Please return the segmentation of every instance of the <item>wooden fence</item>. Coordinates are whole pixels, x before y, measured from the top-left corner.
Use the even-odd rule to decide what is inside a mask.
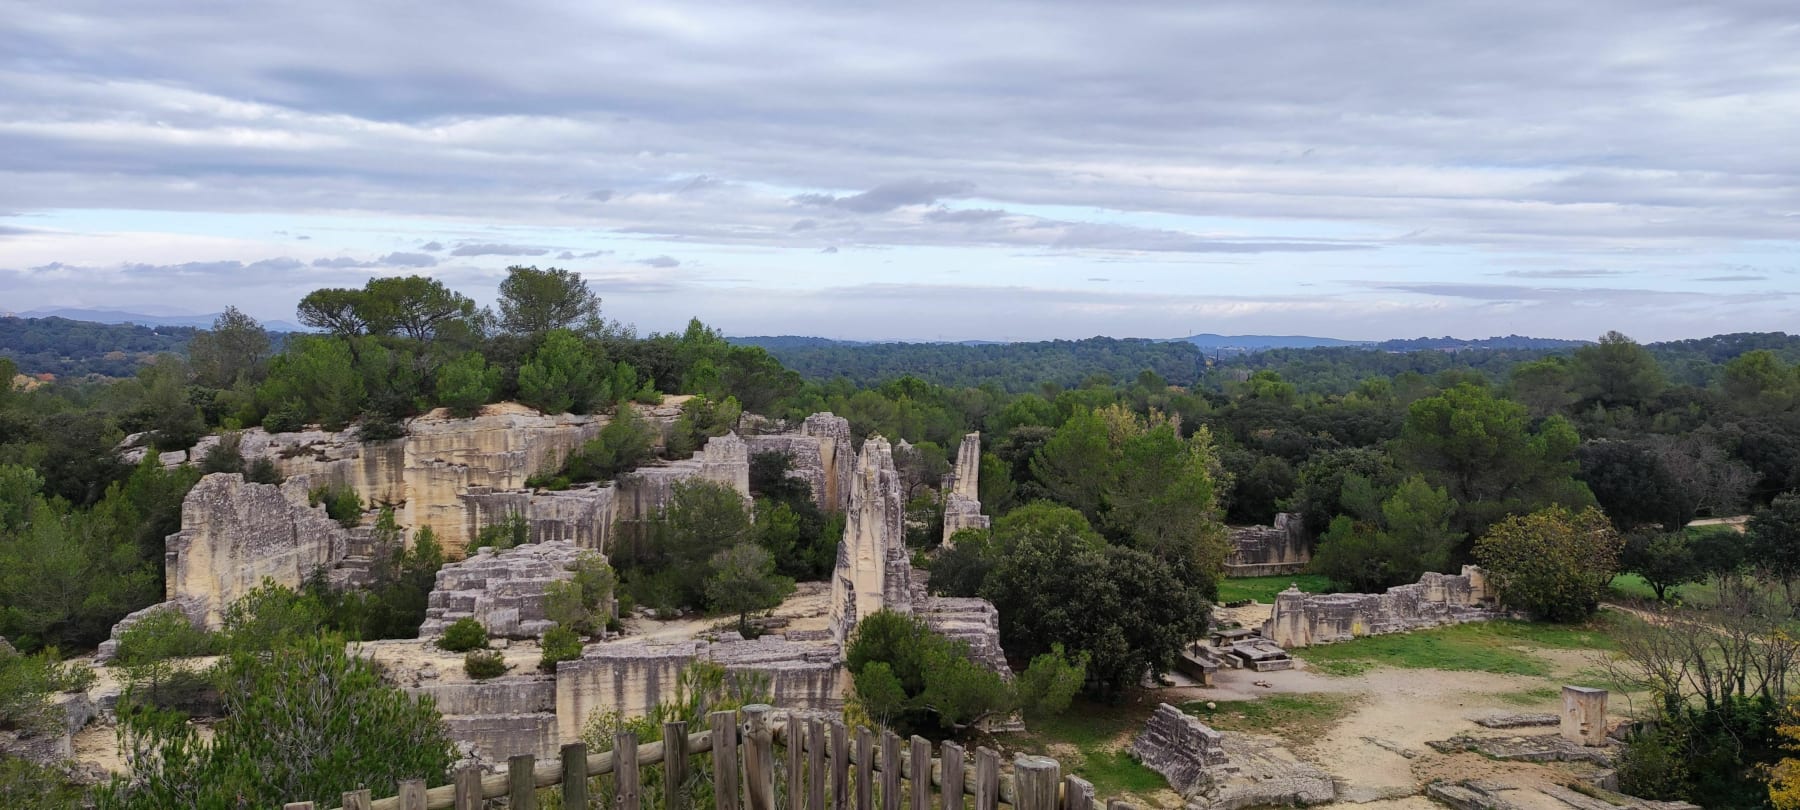
[[[994,810],[1003,803],[1017,810],[1097,810],[1093,785],[1075,776],[1062,776],[1059,762],[1048,757],[1017,756],[1010,778],[1003,778],[1000,755],[987,747],[977,747],[971,769],[963,747],[945,741],[934,759],[930,741],[916,736],[906,741],[889,730],[878,739],[867,727],[850,733],[843,722],[789,715],[784,728],[771,725],[769,705],[752,705],[741,710],[711,713],[708,731],[689,734],[686,721],[664,723],[661,741],[640,745],[635,733],[618,734],[612,751],[590,755],[582,742],[563,746],[559,763],[539,766],[530,754],[511,757],[507,774],[486,776],[473,764],[457,771],[449,785],[427,788],[423,780],[402,780],[397,796],[373,799],[368,789],[343,793],[341,810],[481,810],[485,800],[506,798],[512,810],[538,810],[537,790],[559,786],[563,810],[590,808],[590,778],[613,775],[610,810],[643,810],[642,768],[660,763],[665,767],[661,787],[662,810],[705,810],[690,807],[685,785],[694,756],[711,752],[714,810]],[[313,801],[284,804],[284,810],[316,810]],[[786,784],[786,804],[777,807],[778,774]],[[1104,810],[1137,810],[1128,803],[1113,801]],[[786,769],[777,774],[776,748],[783,749]],[[942,803],[933,805],[933,788],[937,789]]]

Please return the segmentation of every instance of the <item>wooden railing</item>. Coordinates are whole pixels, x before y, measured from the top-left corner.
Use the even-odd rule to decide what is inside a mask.
[[[709,731],[689,734],[686,721],[664,723],[662,740],[640,745],[635,733],[618,733],[612,751],[590,755],[582,742],[563,746],[559,763],[539,767],[530,754],[511,757],[507,774],[487,776],[474,764],[456,771],[451,784],[428,788],[423,780],[402,780],[398,795],[373,800],[368,789],[343,793],[341,810],[480,810],[486,800],[506,798],[512,810],[538,810],[538,790],[559,786],[563,810],[590,808],[591,778],[612,774],[611,810],[643,810],[642,767],[663,764],[662,810],[690,810],[686,782],[694,756],[711,753],[714,810],[934,810],[933,791],[938,790],[941,810],[992,810],[1005,803],[1015,810],[1096,810],[1094,786],[1075,776],[1062,776],[1059,762],[1048,757],[1016,756],[1010,776],[1004,779],[1000,754],[986,747],[976,748],[972,770],[962,747],[946,741],[935,759],[930,741],[916,735],[908,741],[889,731],[879,737],[865,727],[851,734],[843,722],[789,715],[783,728],[770,723],[772,707],[753,704],[740,712],[726,711],[709,714]],[[316,810],[311,801],[284,804],[284,810]],[[786,807],[777,807],[777,781],[786,784]],[[1127,803],[1113,801],[1104,810],[1137,810]],[[784,750],[785,768],[777,774],[776,747]]]

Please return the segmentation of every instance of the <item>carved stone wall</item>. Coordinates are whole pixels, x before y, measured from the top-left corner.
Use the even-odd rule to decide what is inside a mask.
[[[854,474],[855,454],[848,420],[825,411],[807,416],[797,433],[782,433],[745,436],[750,455],[772,452],[781,452],[789,458],[789,476],[807,481],[820,510],[838,515],[848,510],[851,482]]]
[[[333,569],[349,555],[350,533],[328,517],[323,507],[307,505],[308,478],[292,478],[280,486],[250,483],[236,473],[215,473],[202,478],[184,499],[181,531],[166,538],[166,599],[178,603],[189,617],[210,630],[222,626],[222,610],[267,579],[284,586],[297,587],[318,568]]]
[[[1134,740],[1131,753],[1147,767],[1162,775],[1177,792],[1186,795],[1201,787],[1207,780],[1206,769],[1226,763],[1226,757],[1222,742],[1223,735],[1169,704],[1163,703],[1153,712],[1144,729]]]
[[[1437,626],[1503,617],[1484,571],[1475,566],[1463,566],[1460,576],[1427,572],[1418,583],[1394,587],[1381,594],[1306,594],[1292,588],[1278,595],[1270,618],[1265,623],[1261,635],[1288,649],[1347,640],[1362,636],[1401,632]]]
[[[1279,513],[1271,526],[1227,527],[1231,551],[1225,563],[1225,575],[1231,577],[1265,576],[1300,572],[1310,564],[1311,545],[1305,533],[1303,517],[1294,513]]]

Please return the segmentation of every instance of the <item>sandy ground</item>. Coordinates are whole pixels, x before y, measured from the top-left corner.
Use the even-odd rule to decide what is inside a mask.
[[[771,618],[787,621],[787,625],[770,631],[778,633],[805,631],[821,631],[829,629],[830,584],[823,582],[797,583],[796,591],[770,614]],[[713,631],[733,629],[733,620],[728,617],[689,617],[669,619],[653,619],[642,616],[632,616],[623,620],[625,641],[666,642],[689,640]]]
[[[1214,688],[1180,687],[1160,690],[1157,700],[1173,703],[1194,700],[1254,700],[1275,693],[1333,693],[1353,696],[1356,707],[1330,730],[1310,743],[1293,747],[1294,754],[1339,778],[1341,806],[1372,808],[1422,808],[1437,806],[1416,794],[1432,779],[1491,778],[1519,785],[1566,781],[1570,772],[1562,767],[1499,762],[1476,754],[1443,755],[1431,749],[1426,743],[1465,734],[1476,736],[1517,734],[1522,731],[1495,731],[1476,725],[1472,719],[1496,712],[1556,712],[1561,706],[1556,696],[1526,706],[1501,699],[1497,696],[1553,685],[1595,664],[1590,652],[1533,649],[1532,653],[1553,662],[1556,679],[1471,672],[1378,668],[1355,677],[1334,677],[1306,670],[1303,663],[1294,670],[1260,673],[1244,670],[1221,670]],[[1539,796],[1517,795],[1520,805],[1529,807]],[[1540,733],[1549,729],[1526,729],[1522,733]]]

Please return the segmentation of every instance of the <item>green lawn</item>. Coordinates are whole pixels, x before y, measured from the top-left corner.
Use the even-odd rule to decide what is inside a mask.
[[[1180,708],[1216,730],[1274,734],[1300,745],[1316,740],[1354,709],[1354,700],[1348,695],[1320,693],[1270,694],[1257,700],[1212,702],[1198,701],[1183,704]]]
[[[1005,737],[1007,747],[1034,753],[1055,755],[1070,772],[1092,783],[1100,797],[1111,797],[1126,793],[1140,795],[1168,788],[1166,780],[1137,761],[1128,751],[1131,738],[1141,730],[1150,713],[1150,708],[1137,705],[1108,705],[1079,700],[1059,717],[1035,719],[1029,723],[1030,733]],[[1051,749],[1065,745],[1074,747],[1079,754],[1075,757]]]
[[[1377,666],[1408,668],[1490,672],[1544,677],[1552,673],[1549,662],[1518,648],[1529,647],[1568,649],[1613,650],[1618,646],[1606,633],[1613,623],[1628,620],[1613,614],[1602,614],[1582,625],[1562,625],[1505,620],[1471,623],[1407,633],[1365,637],[1349,641],[1296,650],[1295,654],[1315,669],[1333,675],[1355,675]]]
[[[1284,575],[1260,577],[1226,578],[1219,582],[1219,599],[1222,604],[1250,599],[1266,604],[1273,603],[1275,595],[1296,583],[1304,593],[1325,593],[1330,591],[1330,581],[1323,576],[1308,574]]]

